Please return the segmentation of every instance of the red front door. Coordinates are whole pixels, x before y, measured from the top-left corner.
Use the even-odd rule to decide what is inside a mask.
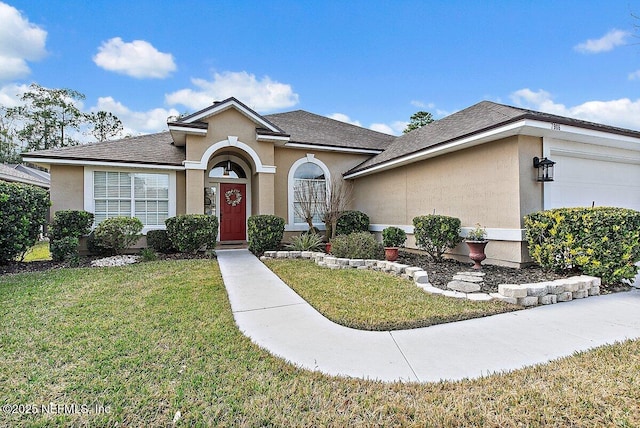
[[[220,183],[220,241],[242,241],[246,240],[246,205],[247,201],[245,184]]]

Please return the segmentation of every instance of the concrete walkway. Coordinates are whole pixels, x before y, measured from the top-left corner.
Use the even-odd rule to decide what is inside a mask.
[[[387,332],[362,331],[340,326],[326,319],[294,292],[247,250],[224,250],[216,253],[235,319],[240,330],[262,348],[300,367],[328,374],[386,381],[424,382],[473,378],[545,362],[598,346],[640,336],[640,290],[590,298],[476,319],[416,329]]]

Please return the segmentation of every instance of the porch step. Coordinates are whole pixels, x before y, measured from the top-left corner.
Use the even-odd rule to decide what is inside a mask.
[[[218,250],[235,249],[247,249],[248,245],[247,241],[227,241],[223,242],[218,242],[216,249]]]

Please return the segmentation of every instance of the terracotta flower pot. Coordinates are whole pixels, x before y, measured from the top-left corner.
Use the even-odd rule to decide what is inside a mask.
[[[385,247],[385,257],[387,261],[396,261],[398,258],[398,252],[399,248],[397,247]]]
[[[475,264],[471,267],[474,269],[482,269],[481,262],[486,259],[485,248],[488,242],[489,241],[465,241],[470,250],[469,257]]]

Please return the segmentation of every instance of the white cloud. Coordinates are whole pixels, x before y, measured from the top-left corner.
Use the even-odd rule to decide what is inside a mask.
[[[167,127],[166,123],[169,116],[178,116],[180,113],[175,109],[169,109],[157,108],[143,112],[137,112],[131,110],[120,102],[111,97],[100,97],[96,106],[91,109],[91,111],[97,111],[102,110],[110,112],[118,117],[122,121],[125,135],[136,135],[155,132],[166,131]]]
[[[607,125],[635,129],[640,129],[640,98],[634,101],[628,98],[624,98],[613,100],[597,101],[599,100],[588,101],[578,105],[570,107],[554,102],[551,94],[543,90],[535,92],[527,88],[516,91],[511,94],[511,98],[516,105],[544,112],[590,121]]]
[[[433,109],[435,108],[435,104],[433,103],[425,103],[421,101],[417,100],[413,100],[409,102],[413,106],[422,109],[428,108],[429,109]]]
[[[379,132],[387,134],[394,135],[395,133],[393,129],[388,125],[383,123],[372,123],[369,129]]]
[[[361,121],[353,120],[347,115],[342,113],[333,113],[329,115],[327,115],[328,118],[336,120],[354,125],[358,126],[362,126],[360,122]]]
[[[7,107],[13,107],[24,104],[20,99],[23,93],[29,90],[29,86],[25,84],[20,85],[12,83],[4,86],[0,87],[0,105]]]
[[[631,36],[630,32],[621,30],[613,29],[599,39],[589,39],[585,42],[579,44],[573,47],[576,51],[584,53],[598,53],[610,51],[619,46],[626,44],[627,39]]]
[[[190,79],[196,89],[182,89],[164,96],[166,101],[169,105],[181,104],[191,109],[198,110],[210,105],[215,101],[219,101],[233,96],[251,108],[259,112],[267,112],[296,105],[299,100],[299,95],[293,92],[291,85],[278,82],[266,76],[258,80],[255,75],[242,71],[238,72],[226,71],[221,73],[214,73],[212,81],[199,78]]]
[[[36,25],[31,23],[15,8],[7,4],[0,2],[0,43],[0,80],[9,80],[26,76],[31,72],[26,61],[36,61],[42,58],[46,55],[45,43],[46,42],[47,32]]]
[[[155,47],[146,41],[142,40],[135,40],[132,42],[125,42],[119,37],[115,37],[105,42],[98,48],[98,52],[92,59],[98,66],[107,70],[137,78],[166,78],[177,68],[172,55],[158,51]]]
[[[628,75],[628,79],[630,80],[633,80],[640,79],[640,70],[636,70],[638,71],[633,72]]]

